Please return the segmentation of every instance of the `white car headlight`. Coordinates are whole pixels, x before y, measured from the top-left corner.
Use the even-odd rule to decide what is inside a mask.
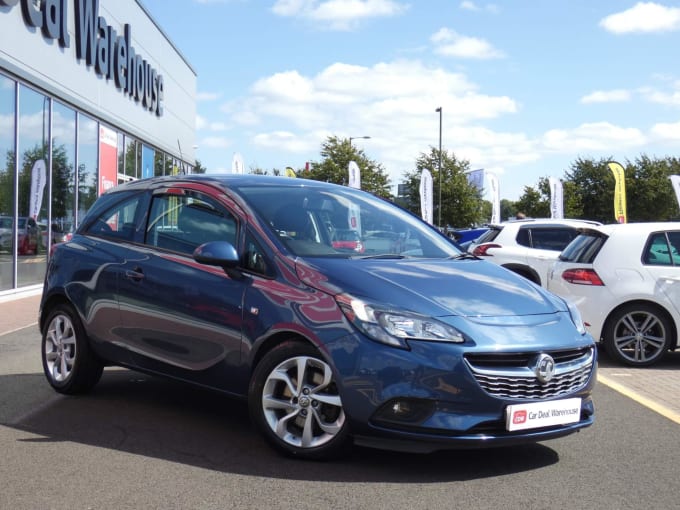
[[[463,335],[455,328],[433,318],[406,311],[390,309],[344,294],[336,298],[346,317],[365,334],[374,340],[393,346],[403,348],[408,348],[406,340],[410,339],[415,340],[461,343],[465,341]]]

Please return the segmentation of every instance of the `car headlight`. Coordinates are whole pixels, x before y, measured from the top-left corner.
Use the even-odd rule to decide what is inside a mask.
[[[406,311],[392,309],[364,301],[349,295],[345,294],[337,297],[338,304],[347,318],[359,329],[371,339],[393,346],[408,349],[407,339],[416,340],[461,343],[465,341],[463,335],[455,328],[433,318]]]
[[[580,312],[576,306],[571,301],[564,299],[565,303],[566,303],[572,320],[578,331],[582,335],[586,335],[586,328],[581,316]]]

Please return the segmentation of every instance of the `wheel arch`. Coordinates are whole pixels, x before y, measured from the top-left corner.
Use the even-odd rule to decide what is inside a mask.
[[[644,305],[652,307],[659,311],[669,322],[672,328],[671,335],[671,342],[669,348],[672,350],[676,350],[678,343],[678,326],[675,322],[671,313],[663,306],[655,302],[643,299],[636,299],[620,303],[609,312],[602,324],[602,328],[599,334],[598,341],[603,341],[605,331],[609,328],[614,317],[622,308],[633,305]]]
[[[71,302],[68,299],[65,295],[59,293],[55,293],[48,297],[41,305],[41,310],[39,320],[39,327],[41,332],[43,331],[45,324],[50,312],[54,307],[60,304],[67,304],[72,306]]]
[[[251,375],[264,356],[277,346],[287,341],[296,342],[307,344],[317,349],[322,357],[333,367],[333,364],[323,349],[309,338],[299,332],[291,331],[281,331],[275,333],[256,343],[249,357],[249,371]]]

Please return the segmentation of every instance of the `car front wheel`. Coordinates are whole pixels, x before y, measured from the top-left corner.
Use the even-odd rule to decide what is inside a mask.
[[[615,312],[608,321],[604,333],[604,344],[607,351],[613,358],[625,364],[633,366],[648,366],[660,360],[669,349],[671,340],[672,328],[670,321],[658,308],[647,304],[631,304],[623,307]]]
[[[87,392],[99,381],[103,370],[103,364],[91,351],[83,326],[76,312],[70,305],[60,304],[50,312],[44,327],[42,337],[42,357],[44,372],[50,384],[56,391],[66,394],[75,394]]]
[[[324,361],[317,349],[305,343],[288,341],[278,346],[265,355],[254,371],[249,390],[249,407],[252,420],[270,444],[283,453],[295,457],[320,460],[337,456],[342,453],[349,436],[343,408],[331,367]]]

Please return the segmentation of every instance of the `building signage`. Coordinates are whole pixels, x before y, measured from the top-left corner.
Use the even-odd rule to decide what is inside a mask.
[[[132,44],[132,27],[128,24],[123,25],[123,34],[118,34],[114,27],[110,26],[104,17],[99,15],[99,0],[74,0],[75,28],[75,47],[78,60],[84,60],[88,67],[93,67],[96,73],[113,82],[120,91],[132,98],[146,109],[160,117],[163,113],[164,86],[163,77],[141,54],[137,54]],[[70,47],[71,42],[68,30],[68,0],[42,0],[38,8],[32,0],[0,0],[0,6],[12,7],[20,3],[24,21],[27,26],[40,29],[44,37],[58,41],[60,46],[65,48]]]

